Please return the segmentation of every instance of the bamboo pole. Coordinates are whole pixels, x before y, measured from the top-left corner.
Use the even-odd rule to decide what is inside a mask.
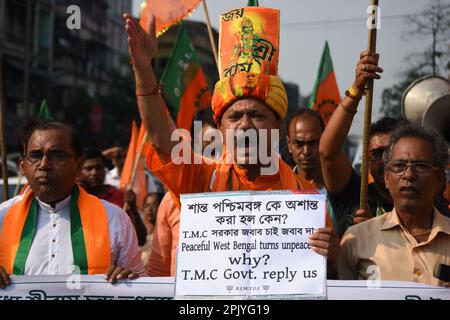
[[[207,24],[207,28],[212,49],[216,64],[219,74],[220,76],[220,71],[219,67],[218,58],[217,48],[216,48],[214,36],[212,32],[212,29],[210,20],[206,4],[206,0],[202,0],[203,8],[204,16],[205,14],[205,19]]]
[[[368,165],[368,158],[369,138],[372,112],[373,92],[374,83],[373,79],[369,79],[366,86],[365,105],[364,121],[363,142],[362,158],[361,177],[360,202],[360,209],[366,209],[367,205],[368,174],[369,170]],[[369,29],[368,36],[368,50],[373,53],[377,52],[376,51],[376,44],[378,17],[378,12],[376,7],[373,6],[378,6],[378,0],[372,0],[372,8],[373,12],[371,14],[375,17],[372,21],[372,24]]]

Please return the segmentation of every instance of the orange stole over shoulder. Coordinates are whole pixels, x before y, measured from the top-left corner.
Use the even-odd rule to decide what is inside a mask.
[[[225,150],[226,148],[224,146],[224,155],[222,157],[221,161],[217,162],[215,182],[212,188],[212,192],[234,191],[229,189],[228,183],[229,179],[230,170],[233,165],[232,154]],[[307,181],[298,179],[287,164],[279,157],[279,165],[278,170],[280,179],[284,190],[309,189],[314,190],[314,186]]]
[[[79,187],[79,196],[78,203],[84,239],[87,262],[87,268],[88,274],[100,274],[105,273],[111,261],[109,230],[108,220],[105,207],[97,197],[87,194],[83,189]],[[14,263],[19,246],[23,229],[29,210],[31,204],[34,198],[34,194],[31,190],[24,195],[23,199],[12,206],[5,215],[0,236],[0,265],[4,267],[8,274],[12,273]]]
[[[278,170],[283,190],[292,190],[296,193],[319,193],[313,184],[300,176],[295,175],[290,167],[280,158],[279,161],[279,166]],[[225,152],[221,161],[217,163],[215,181],[211,191],[215,192],[234,191],[235,189],[229,191],[229,176],[231,172],[230,168],[232,167],[231,153]],[[334,228],[327,205],[326,208],[326,227]]]

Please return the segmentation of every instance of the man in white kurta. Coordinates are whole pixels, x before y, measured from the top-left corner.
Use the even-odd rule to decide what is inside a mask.
[[[36,231],[30,251],[25,266],[25,275],[57,275],[70,274],[74,272],[74,263],[70,233],[70,209],[69,204],[70,200],[70,196],[52,206],[37,199],[38,205],[38,210]],[[141,253],[138,247],[137,238],[132,224],[126,213],[120,208],[104,200],[100,200],[105,207],[108,219],[111,251],[111,265],[126,266],[135,273],[142,276],[146,274],[140,257]],[[6,213],[11,206],[21,200],[24,195],[19,195],[0,204],[0,232],[2,228],[3,219]]]
[[[81,140],[76,131],[66,125],[52,121],[43,123],[39,123],[28,129],[23,142],[23,155],[20,161],[20,168],[29,183],[29,187],[21,195],[0,204],[0,289],[10,284],[9,274],[38,275],[59,275],[77,273],[75,265],[79,267],[82,274],[105,274],[105,279],[113,283],[124,278],[133,279],[146,274],[140,255],[137,238],[132,224],[126,213],[118,207],[88,194],[75,183],[83,162],[83,149]]]

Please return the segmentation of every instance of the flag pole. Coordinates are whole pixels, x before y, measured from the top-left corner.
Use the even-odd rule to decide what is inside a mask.
[[[132,173],[131,177],[126,189],[127,191],[131,189],[132,187],[136,176],[137,170],[142,153],[144,147],[147,139],[147,132],[145,132],[142,140],[135,158],[133,166]],[[125,212],[128,208],[128,204],[126,203],[125,203],[123,209]]]
[[[361,176],[360,203],[360,209],[366,209],[367,205],[368,174],[369,170],[368,165],[368,159],[369,139],[371,120],[372,110],[374,79],[369,79],[366,86],[364,122],[363,141]],[[372,14],[374,17],[369,27],[368,38],[368,50],[372,53],[376,53],[376,43],[378,18],[378,13],[377,8],[379,0],[372,0]]]
[[[218,59],[217,49],[215,44],[214,35],[213,36],[211,25],[209,16],[206,3],[206,0],[202,0],[203,8],[203,10],[205,17],[207,25],[207,28],[212,49],[216,64],[219,74],[220,74]]]
[[[2,167],[3,189],[3,201],[9,200],[8,172],[7,167],[7,152],[5,134],[6,130],[5,129],[5,113],[4,106],[3,83],[2,57],[2,56],[0,51],[0,143],[1,153]]]

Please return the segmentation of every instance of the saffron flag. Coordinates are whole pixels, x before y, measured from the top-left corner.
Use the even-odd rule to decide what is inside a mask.
[[[146,133],[146,131],[142,123],[138,133],[136,124],[133,120],[132,127],[132,132],[129,146],[120,178],[120,189],[125,190],[131,186],[131,188],[136,195],[137,208],[142,209],[143,202],[147,193],[147,183],[145,173],[145,157],[150,147],[150,142]],[[136,165],[136,171],[134,175],[134,179],[132,182],[135,163]]]
[[[138,133],[136,124],[133,120],[132,124],[132,128],[130,141],[126,156],[122,170],[120,180],[120,188],[124,190],[127,188],[130,182],[133,169],[134,162],[138,136]]]
[[[143,123],[141,123],[137,140],[136,147],[135,156],[135,160],[137,163],[136,171],[133,183],[132,188],[136,195],[137,207],[143,210],[143,203],[146,196],[148,192],[147,187],[147,182],[145,172],[145,162],[146,156],[151,146],[150,141],[147,134]]]
[[[143,122],[141,122],[141,127],[140,125],[139,133],[137,141],[136,149],[138,152],[140,147],[142,144],[142,149],[141,154],[144,156],[148,153],[150,148],[151,148],[151,144],[148,135],[146,134],[146,130],[143,124]],[[142,140],[146,139],[145,140],[145,141]]]
[[[320,114],[326,126],[332,114],[340,102],[340,96],[333,68],[328,42],[325,43],[319,66],[317,78],[309,102],[308,107]]]
[[[157,36],[162,34],[172,25],[180,22],[185,17],[193,12],[200,2],[200,0],[144,0],[141,6],[140,17],[140,24],[147,32],[148,30],[149,17],[152,13],[156,18],[156,32]]]
[[[53,116],[51,114],[46,101],[44,98],[41,103],[40,108],[37,115],[38,119],[45,120],[53,120]]]
[[[211,95],[203,72],[201,66],[187,32],[181,22],[177,35],[175,45],[168,62],[161,77],[161,84],[164,89],[165,97],[171,106],[172,115],[176,121],[177,127],[190,130],[195,113],[199,109],[205,109],[210,107]]]

